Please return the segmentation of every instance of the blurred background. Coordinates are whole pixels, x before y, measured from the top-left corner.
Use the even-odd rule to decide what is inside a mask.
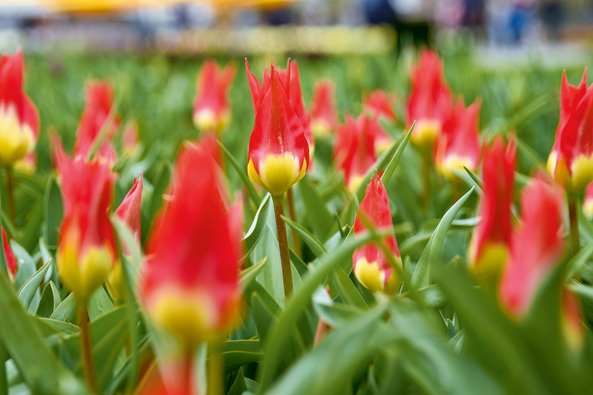
[[[523,162],[527,168],[548,155],[558,120],[558,94],[563,68],[574,85],[579,81],[583,70],[593,59],[593,0],[222,0],[206,2],[161,0],[0,0],[0,51],[12,53],[19,47],[25,52],[26,90],[40,111],[41,131],[37,150],[40,170],[50,170],[47,130],[54,129],[62,135],[67,149],[73,145],[75,132],[84,104],[84,84],[92,79],[107,79],[114,84],[117,110],[122,114],[123,124],[132,119],[138,121],[140,136],[147,149],[142,153],[171,161],[182,140],[198,136],[192,124],[192,103],[195,93],[195,82],[203,60],[213,56],[221,65],[231,61],[240,66],[231,92],[233,123],[223,136],[224,142],[240,163],[245,163],[248,143],[254,117],[245,74],[244,58],[248,56],[253,73],[260,78],[272,58],[284,65],[288,56],[299,61],[305,104],[309,105],[314,84],[320,78],[329,77],[336,83],[336,98],[341,120],[345,111],[356,116],[362,112],[361,94],[379,88],[396,93],[398,122],[392,134],[399,134],[405,126],[405,100],[409,87],[409,65],[415,61],[418,48],[429,46],[437,49],[444,59],[446,77],[455,92],[464,96],[466,104],[482,97],[481,126],[484,133],[513,129],[532,151]]]

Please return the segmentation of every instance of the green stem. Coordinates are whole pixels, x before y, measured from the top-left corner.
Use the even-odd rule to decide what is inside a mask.
[[[5,170],[7,182],[7,192],[8,198],[7,200],[9,217],[12,223],[12,224],[16,224],[15,220],[16,216],[16,212],[14,196],[14,182],[13,178],[12,169],[10,166],[5,166]]]
[[[578,196],[573,194],[568,194],[568,206],[570,227],[571,247],[572,256],[577,255],[580,250],[580,238],[579,234],[578,211],[578,202],[579,204]]]
[[[284,199],[283,195],[278,196],[273,196],[273,199],[279,246],[282,268],[283,282],[286,299],[291,295],[293,286],[292,281],[291,265],[290,260],[288,242],[286,229],[286,225],[281,217],[284,213],[283,201]]]
[[[421,198],[422,202],[422,206],[424,210],[425,215],[428,217],[430,206],[431,183],[430,176],[431,155],[430,150],[427,149],[422,151],[422,194]]]
[[[297,222],[294,200],[293,186],[287,190],[287,202],[289,214],[290,219],[294,222]],[[294,251],[297,255],[301,256],[301,250],[300,239],[297,232],[291,231],[292,241]]]
[[[97,393],[97,383],[95,374],[94,363],[92,355],[91,337],[89,323],[89,318],[86,303],[82,302],[78,302],[76,307],[80,330],[79,344],[83,366],[85,380],[89,389],[94,393]]]
[[[5,366],[5,364],[9,357],[6,349],[2,343],[0,343],[0,395],[8,395],[8,384]]]
[[[221,344],[219,340],[215,340],[209,343],[209,347],[211,348],[211,356],[208,361],[207,382],[208,384],[207,395],[223,395],[223,365],[221,353]]]

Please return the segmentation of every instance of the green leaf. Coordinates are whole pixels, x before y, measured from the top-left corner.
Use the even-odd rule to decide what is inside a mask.
[[[282,216],[283,221],[284,220],[285,224],[289,226],[293,231],[297,232],[299,236],[307,245],[317,257],[320,257],[327,253],[322,243],[313,235],[308,231],[301,225],[295,222],[284,216]]]
[[[311,272],[308,276],[304,278],[302,284],[288,301],[284,312],[270,331],[268,339],[265,343],[264,352],[266,356],[258,372],[260,376],[260,392],[266,391],[270,385],[276,373],[286,345],[295,327],[301,314],[309,304],[313,293],[335,267],[341,263],[344,259],[348,259],[356,248],[365,244],[378,237],[367,234],[355,239],[347,240],[344,244],[332,251],[332,254],[325,255],[316,266],[316,270]]]
[[[246,269],[241,272],[241,286],[243,290],[246,290],[252,283],[263,268],[267,261],[267,257],[265,257],[254,265]]]
[[[309,176],[306,176],[297,184],[306,210],[306,217],[314,232],[321,240],[325,241],[334,223],[333,219],[326,207],[324,202],[315,189],[311,186]]]
[[[43,237],[49,248],[56,250],[58,243],[58,230],[63,217],[63,206],[61,193],[57,181],[54,176],[49,176],[44,198],[45,211],[44,212],[44,224]]]
[[[22,302],[24,306],[28,307],[31,303],[36,292],[38,292],[45,275],[51,264],[51,261],[48,261],[21,287],[17,294],[18,298]]]
[[[220,141],[217,141],[223,150],[226,157],[237,172],[247,189],[249,193],[250,198],[256,206],[259,206],[261,202],[261,197],[260,197],[248,176],[243,167],[240,166],[238,162],[234,157]]]
[[[40,317],[49,318],[52,314],[54,310],[58,307],[61,301],[59,293],[52,281],[50,281],[44,288],[37,311],[36,315]]]
[[[71,293],[59,304],[50,317],[50,319],[57,320],[57,321],[76,322],[76,304],[75,299],[73,294]]]
[[[245,245],[246,251],[245,255],[248,256],[252,252],[262,235],[267,223],[270,208],[272,204],[271,201],[271,194],[266,194],[257,211],[253,221],[244,238]]]
[[[567,281],[574,277],[589,258],[593,252],[593,240],[580,250],[578,254],[571,259],[566,268],[565,276],[565,280]]]
[[[66,369],[57,360],[45,343],[38,330],[16,296],[8,279],[4,276],[0,276],[0,322],[11,324],[7,325],[0,325],[0,340],[4,345],[18,368],[21,375],[33,393],[58,394],[87,394],[86,388]]]
[[[446,213],[441,220],[430,239],[417,265],[412,277],[412,286],[415,288],[422,288],[429,285],[432,277],[431,268],[439,258],[442,247],[448,231],[455,217],[460,209],[468,198],[473,192],[475,188],[471,188],[468,192],[457,201]]]
[[[364,311],[357,308],[338,303],[334,303],[331,299],[326,290],[321,287],[319,287],[313,296],[313,306],[316,312],[323,321],[332,327],[337,328],[347,324],[354,319],[362,315]]]
[[[168,161],[164,161],[161,165],[154,180],[149,213],[149,217],[151,220],[154,219],[156,213],[162,205],[162,198],[170,182],[172,170],[172,168]]]
[[[465,172],[470,176],[470,177],[474,183],[474,185],[478,187],[481,190],[483,190],[483,182],[479,177],[479,176],[465,166],[464,167]]]
[[[20,288],[34,275],[37,270],[36,265],[32,258],[24,248],[19,244],[13,240],[11,242],[11,248],[17,260],[18,268],[15,278],[15,286]]]
[[[259,339],[249,339],[247,340],[233,340],[225,341],[222,345],[221,354],[225,368],[227,374],[240,367],[247,364],[260,361],[263,357],[261,344]]]
[[[415,120],[408,132],[400,143],[396,151],[391,160],[387,166],[384,173],[381,177],[382,183],[386,186],[388,185],[400,159],[406,147],[410,137],[413,131],[416,121]]]
[[[99,287],[95,293],[90,297],[87,308],[90,321],[93,322],[105,314],[111,311],[115,308],[113,303],[107,294],[107,293],[103,287]]]
[[[241,395],[248,391],[245,382],[245,378],[243,374],[243,370],[239,369],[236,377],[232,385],[227,394],[228,395]]]
[[[259,338],[265,341],[269,328],[274,321],[275,320],[274,315],[266,306],[266,305],[256,291],[251,294],[251,307],[255,321]]]

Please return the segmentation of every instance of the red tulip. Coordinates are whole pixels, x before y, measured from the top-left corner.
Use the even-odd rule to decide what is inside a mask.
[[[391,94],[388,94],[381,90],[377,89],[369,94],[363,101],[363,105],[366,112],[370,113],[372,115],[377,115],[384,118],[387,122],[395,122],[397,117],[393,108],[393,104],[395,101],[395,95]]]
[[[13,55],[3,54],[0,60],[0,164],[7,166],[11,165],[22,158],[29,152],[34,150],[39,132],[39,118],[36,107],[24,91],[23,81],[24,67],[23,56],[20,49]]]
[[[311,118],[311,125],[312,131],[315,137],[326,138],[334,132],[338,122],[337,111],[334,97],[335,95],[335,91],[334,84],[328,80],[319,80],[314,88],[313,96],[310,108]]]
[[[215,157],[217,157],[216,145],[206,141],[184,145],[179,155],[165,205],[152,228],[146,246],[146,261],[141,271],[139,294],[148,316],[156,326],[176,336],[186,347],[191,348],[200,341],[213,339],[222,335],[237,322],[237,307],[241,293],[239,278],[239,263],[241,256],[241,240],[236,228],[237,220],[228,213],[221,195],[224,185]],[[200,175],[196,178],[196,169],[200,169]]]
[[[113,86],[109,82],[93,81],[86,86],[86,104],[82,114],[76,136],[74,151],[75,158],[81,158],[88,160],[98,140],[102,138],[100,145],[96,153],[96,158],[109,164],[110,166],[114,164],[116,159],[116,154],[112,144],[112,140],[119,126],[120,121],[118,115],[113,114],[115,110],[113,102],[114,98]],[[103,132],[105,136],[101,136]]]
[[[587,70],[585,69],[580,85],[576,87],[569,84],[564,71],[562,80],[560,118],[556,133],[555,142],[547,162],[547,168],[552,177],[569,192],[578,193],[589,183],[593,181],[593,85],[587,89]]]
[[[131,156],[137,151],[138,147],[139,137],[138,126],[138,122],[134,120],[127,122],[122,138],[122,146],[123,150],[127,155]]]
[[[483,183],[483,195],[480,205],[479,211],[481,219],[473,232],[468,255],[471,270],[478,280],[485,284],[494,285],[498,279],[500,271],[508,258],[509,250],[512,246],[511,239],[512,227],[511,208],[514,192],[514,175],[516,159],[516,146],[513,138],[505,145],[501,137],[497,136],[490,147],[484,147],[484,153],[482,169]]]
[[[346,115],[346,123],[338,128],[334,148],[334,157],[337,168],[343,172],[348,189],[353,192],[357,190],[366,173],[370,170],[377,158],[375,151],[375,142],[378,131],[380,128],[377,117],[370,118],[363,114],[355,121],[348,115]]]
[[[565,287],[562,291],[562,304],[561,319],[564,337],[569,347],[575,352],[581,350],[585,339],[585,329],[582,320],[582,314],[578,296],[576,295]]]
[[[256,116],[255,123],[249,144],[248,165],[248,173],[251,180],[275,196],[283,195],[289,188],[303,177],[309,165],[309,144],[303,126],[291,104],[289,98],[294,87],[291,81],[291,69],[289,60],[288,72],[281,73],[271,65],[271,74],[266,69],[262,85],[251,72],[247,63],[247,74]]]
[[[140,248],[141,212],[141,204],[143,180],[141,173],[138,180],[134,179],[134,183],[132,187],[125,197],[120,205],[115,212],[116,216],[130,229],[137,242],[138,249]],[[120,263],[111,272],[108,279],[108,286],[111,294],[114,299],[120,299],[123,295],[123,287],[122,268]],[[120,239],[122,251],[125,255],[129,255],[130,251],[125,241]]]
[[[537,290],[558,262],[565,249],[565,244],[562,232],[565,200],[562,190],[555,185],[547,182],[540,174],[524,190],[521,195],[521,221],[513,233],[513,242],[510,249],[510,257],[502,273],[499,290],[502,304],[513,316],[523,316],[528,310]]]
[[[443,65],[437,54],[430,50],[420,52],[418,64],[412,66],[410,73],[412,90],[407,103],[407,123],[409,127],[416,121],[415,127],[410,138],[413,143],[419,146],[430,147],[440,133],[445,117],[452,105],[452,94],[443,74]]]
[[[466,109],[462,98],[456,101],[455,107],[451,109],[450,113],[443,124],[442,132],[438,138],[435,150],[435,162],[437,170],[445,177],[451,180],[458,179],[453,170],[457,170],[463,173],[466,166],[469,170],[475,171],[478,165],[480,157],[479,124],[479,114],[481,105],[481,101],[476,101]]]
[[[51,135],[55,149],[55,160],[64,202],[64,215],[60,230],[60,238],[57,256],[57,269],[63,283],[82,301],[86,301],[98,287],[104,283],[118,260],[114,233],[108,212],[113,196],[113,186],[117,176],[110,171],[108,165],[98,161],[89,162],[81,158],[71,159],[64,153],[60,139],[55,135]]]
[[[8,273],[11,280],[14,280],[16,273],[17,267],[18,267],[16,259],[8,241],[7,236],[3,227],[0,229],[2,230],[3,244],[4,252],[7,265]]]
[[[353,257],[354,272],[360,283],[373,292],[381,291],[392,296],[397,293],[401,280],[399,273],[395,272],[386,257],[382,249],[376,243],[370,243],[355,250]],[[377,174],[375,174],[367,188],[365,196],[359,207],[359,212],[356,217],[354,229],[355,235],[359,235],[368,229],[360,218],[361,214],[379,231],[389,231],[389,235],[384,237],[383,242],[401,268],[401,259],[396,239],[393,233],[393,226],[388,197],[385,188]]]
[[[202,132],[213,131],[220,135],[230,122],[231,114],[228,94],[236,73],[236,67],[232,64],[228,64],[221,70],[217,63],[211,60],[204,61],[204,63],[198,77],[196,85],[196,96],[193,107],[193,117],[194,125]]]

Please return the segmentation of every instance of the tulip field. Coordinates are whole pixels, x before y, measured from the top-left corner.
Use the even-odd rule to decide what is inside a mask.
[[[31,53],[16,48],[0,57],[0,200],[3,241],[0,253],[0,395],[55,394],[211,395],[444,394],[581,394],[593,391],[593,92],[585,66],[547,69],[538,62],[494,68],[465,51],[445,46],[435,49],[404,48],[396,55],[309,57],[288,55],[202,58]]]

